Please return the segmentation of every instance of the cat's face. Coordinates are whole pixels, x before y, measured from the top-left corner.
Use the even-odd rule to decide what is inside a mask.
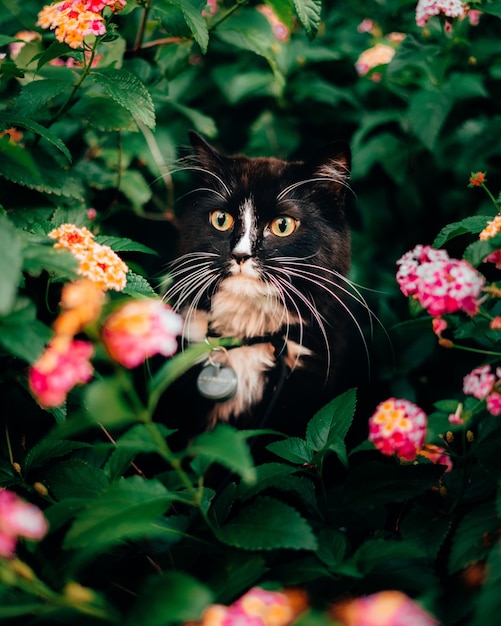
[[[312,163],[287,162],[276,159],[221,155],[195,133],[191,137],[195,153],[194,168],[199,176],[200,185],[191,196],[191,203],[181,218],[179,259],[173,273],[175,282],[169,293],[178,309],[185,311],[188,324],[196,319],[195,310],[207,312],[211,330],[223,335],[252,336],[278,331],[283,326],[291,327],[299,322],[306,325],[308,319],[321,323],[326,303],[332,299],[336,281],[344,288],[342,278],[349,269],[349,234],[344,214],[344,195],[348,173],[349,155],[337,145],[326,148]]]

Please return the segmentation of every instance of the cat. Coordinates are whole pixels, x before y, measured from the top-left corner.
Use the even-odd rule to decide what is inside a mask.
[[[307,161],[285,161],[278,158],[223,154],[195,131],[189,131],[192,150],[187,167],[195,172],[199,185],[188,195],[189,201],[179,217],[178,254],[169,267],[170,284],[164,297],[185,319],[182,346],[207,341],[212,337],[239,338],[243,345],[210,352],[210,363],[215,366],[200,384],[202,362],[178,381],[171,392],[177,394],[180,417],[178,425],[193,432],[213,427],[217,422],[227,422],[239,428],[271,427],[290,434],[303,434],[306,421],[340,389],[352,348],[349,327],[362,333],[352,306],[361,304],[361,296],[346,278],[350,268],[350,231],[345,208],[351,159],[349,146],[342,142],[332,142]],[[224,367],[228,369],[237,389],[231,397],[215,401],[204,397],[204,391]]]

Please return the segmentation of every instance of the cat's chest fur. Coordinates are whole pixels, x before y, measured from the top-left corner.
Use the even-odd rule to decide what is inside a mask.
[[[316,408],[320,394],[330,390],[340,364],[345,322],[350,316],[346,295],[348,290],[345,276],[349,268],[350,238],[344,212],[344,199],[350,156],[338,146],[329,146],[309,162],[286,162],[277,159],[222,155],[197,134],[191,134],[194,156],[190,165],[199,177],[199,183],[180,219],[179,253],[171,268],[172,284],[166,294],[167,299],[185,319],[183,338],[184,345],[206,341],[208,336],[240,338],[244,345],[213,354],[211,358],[233,368],[237,379],[237,390],[232,398],[210,403],[196,403],[197,392],[193,385],[195,369],[186,379],[185,400],[203,413],[202,422],[209,427],[219,421],[228,421],[239,426],[252,426],[259,422],[273,394],[280,394],[280,403],[273,399],[280,422],[287,422],[286,412],[299,408],[293,397],[301,398],[301,405]],[[277,388],[277,368],[286,368],[287,375]]]

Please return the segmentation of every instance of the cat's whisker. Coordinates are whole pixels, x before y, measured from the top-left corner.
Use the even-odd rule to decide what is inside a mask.
[[[357,329],[362,341],[366,355],[369,369],[370,369],[370,353],[366,339],[361,325],[354,314],[340,296],[320,281],[318,276],[290,268],[288,270],[284,268],[275,268],[277,272],[284,273],[286,276],[291,275],[301,279],[306,280],[319,287],[335,299],[338,303],[346,312],[351,319]],[[348,291],[336,285],[337,288],[347,293],[347,295],[352,295]],[[323,332],[326,330],[322,327]]]
[[[276,200],[278,203],[284,200],[287,195],[299,187],[312,183],[321,182],[335,183],[340,185],[346,188],[351,192],[351,188],[347,182],[347,175],[340,173],[339,176],[319,177],[312,178],[306,179],[293,183],[284,189],[277,195]]]

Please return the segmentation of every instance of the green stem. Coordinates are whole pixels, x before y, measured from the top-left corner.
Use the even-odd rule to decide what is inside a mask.
[[[493,203],[496,208],[497,211],[499,212],[501,209],[498,204],[498,203],[493,195],[490,191],[485,184],[486,183],[481,183],[481,186],[487,194],[490,199]]]
[[[210,24],[209,29],[211,31],[218,27],[218,26],[228,18],[236,11],[241,7],[248,3],[248,0],[237,0],[236,3],[225,12],[221,12],[217,19],[216,19]]]

